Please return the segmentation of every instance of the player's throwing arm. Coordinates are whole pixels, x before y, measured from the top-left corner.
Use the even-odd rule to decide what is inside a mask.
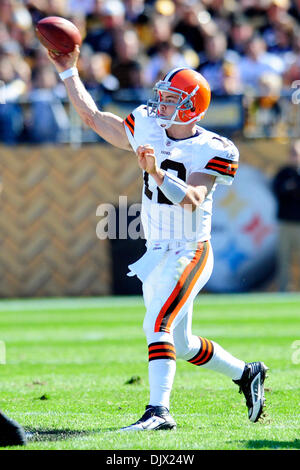
[[[48,56],[50,60],[54,65],[61,78],[64,82],[69,98],[77,112],[85,124],[90,127],[105,140],[109,143],[119,148],[126,150],[132,150],[125,131],[122,118],[114,114],[100,111],[93,99],[86,89],[78,74],[77,65],[80,52],[80,48],[77,44],[73,52],[66,54],[58,54],[52,51],[48,50]]]

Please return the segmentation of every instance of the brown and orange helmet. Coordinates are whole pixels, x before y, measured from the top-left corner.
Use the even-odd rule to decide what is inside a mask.
[[[172,70],[161,80],[156,83],[153,89],[154,93],[154,98],[148,100],[147,104],[148,116],[157,118],[158,124],[164,128],[169,128],[172,124],[185,125],[203,118],[210,104],[211,95],[210,86],[204,77],[199,73],[189,68],[178,68]],[[174,104],[175,108],[174,113],[170,116],[162,116],[159,109],[162,104],[170,105],[171,103],[162,101],[162,92],[168,92],[178,96],[178,100]]]

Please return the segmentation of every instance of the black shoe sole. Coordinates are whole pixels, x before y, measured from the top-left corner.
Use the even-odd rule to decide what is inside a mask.
[[[162,424],[158,427],[154,429],[155,431],[158,430],[173,430],[171,429],[175,430],[177,426],[176,426],[175,422],[174,424],[168,423],[164,423]]]
[[[261,368],[260,375],[261,373],[260,380],[260,386],[262,390],[262,396],[260,400],[260,408],[257,414],[255,419],[251,419],[250,415],[249,417],[249,420],[254,423],[258,422],[262,416],[263,410],[265,406],[265,402],[264,389],[264,384],[266,377],[266,373],[269,368],[263,363],[261,363]]]

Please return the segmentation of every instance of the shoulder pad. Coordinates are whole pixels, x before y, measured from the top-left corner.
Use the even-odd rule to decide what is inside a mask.
[[[224,137],[218,136],[214,136],[209,139],[208,140],[208,145],[212,148],[218,150],[229,150],[229,148],[233,146],[233,143],[228,139]]]

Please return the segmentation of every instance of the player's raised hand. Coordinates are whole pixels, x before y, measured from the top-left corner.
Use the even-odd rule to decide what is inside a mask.
[[[157,173],[158,168],[156,158],[154,153],[154,149],[151,145],[147,144],[146,145],[142,145],[138,147],[136,153],[137,153],[138,161],[140,168],[150,174],[154,174]]]
[[[48,50],[48,55],[49,59],[54,65],[59,73],[64,71],[72,67],[76,67],[77,66],[77,62],[80,54],[80,49],[78,45],[76,45],[73,51],[67,54],[58,53]]]

